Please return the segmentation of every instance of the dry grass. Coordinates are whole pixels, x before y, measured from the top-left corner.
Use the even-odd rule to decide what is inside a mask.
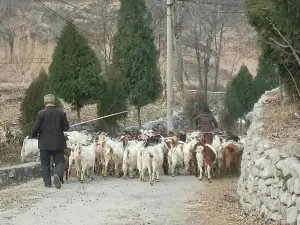
[[[195,196],[195,201],[191,210],[193,217],[189,224],[214,225],[279,225],[279,223],[268,221],[268,222],[255,216],[251,216],[248,212],[242,209],[238,201],[238,196],[236,190],[238,178],[232,178],[230,179],[224,178],[222,179],[214,179],[211,184],[205,183],[203,184],[210,187],[205,188],[201,188],[201,192]],[[205,180],[201,182],[207,182]]]
[[[262,114],[262,118],[261,118],[264,123],[263,129],[263,135],[267,138],[272,140],[277,146],[281,146],[286,143],[290,141],[294,141],[299,142],[300,140],[300,119],[297,119],[294,115],[297,107],[297,103],[288,103],[290,104],[276,105],[269,105],[265,107]]]
[[[21,150],[21,146],[17,144],[11,144],[11,145],[4,143],[0,143],[0,167],[4,167],[9,166],[16,165],[20,164],[20,158]]]

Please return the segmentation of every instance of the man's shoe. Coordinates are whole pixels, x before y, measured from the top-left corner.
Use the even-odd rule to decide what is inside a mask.
[[[58,176],[58,175],[55,174],[53,178],[54,181],[53,182],[56,188],[59,189],[61,188],[61,184],[60,179]]]
[[[46,188],[51,188],[53,186],[51,185],[45,185]]]

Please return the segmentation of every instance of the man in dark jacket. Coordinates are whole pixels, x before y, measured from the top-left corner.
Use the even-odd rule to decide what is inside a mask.
[[[195,118],[195,122],[196,128],[197,129],[202,132],[205,133],[209,133],[213,131],[213,130],[218,128],[218,124],[217,121],[213,115],[210,111],[207,105],[203,109],[203,113],[202,113]]]
[[[43,176],[43,180],[45,184],[45,187],[51,187],[51,178],[50,161],[50,157],[52,154],[56,169],[56,173],[53,178],[54,185],[58,190],[61,186],[61,182],[63,177],[64,155],[64,149],[66,149],[66,140],[64,136],[64,131],[67,131],[69,128],[69,124],[66,115],[66,113],[55,107],[55,98],[53,94],[49,94],[44,96],[44,102],[45,108],[38,112],[32,129],[32,138],[38,138],[38,146],[40,150],[40,156]]]

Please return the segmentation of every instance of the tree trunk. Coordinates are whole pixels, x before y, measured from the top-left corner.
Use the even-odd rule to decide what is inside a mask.
[[[117,124],[113,123],[112,130],[112,136],[116,136],[116,125]]]
[[[199,83],[200,91],[203,91],[203,82],[202,78],[201,63],[201,58],[199,50],[196,50],[197,65],[198,75]]]
[[[183,73],[184,75],[183,68],[183,58],[181,54],[180,67],[180,87],[183,92],[184,90],[184,86]]]
[[[243,133],[243,122],[242,124],[243,119],[241,117],[240,120],[240,125],[239,123],[240,129],[239,128],[240,132],[239,132],[241,136]]]
[[[194,27],[194,47],[196,56],[197,64],[198,75],[199,83],[199,87],[200,91],[203,91],[203,82],[202,78],[201,61],[201,57],[199,45],[200,44],[199,37],[201,34],[201,28],[200,26],[199,35],[198,33],[195,29]]]
[[[215,35],[215,44],[217,48],[217,52],[216,63],[216,72],[214,81],[214,85],[213,90],[216,91],[217,91],[218,86],[219,70],[220,60],[221,52],[223,37],[223,26],[220,31],[220,38],[218,47],[217,47],[217,43],[216,38],[217,38]]]
[[[76,109],[77,114],[78,122],[81,122],[80,107],[77,106]]]
[[[165,101],[167,98],[167,91],[166,78],[167,80],[166,76],[166,72],[164,72],[163,77],[163,83],[162,81],[163,85],[163,100]]]
[[[185,69],[183,72],[188,83],[189,87],[191,86],[188,75]]]
[[[175,39],[175,46],[176,62],[175,67],[176,73],[175,71],[176,77],[175,76],[177,84],[179,84],[180,90],[181,91],[183,91],[184,87],[183,79],[183,75],[182,64],[183,64],[182,53],[181,38],[180,36],[178,37],[175,36],[174,41]]]
[[[280,95],[281,104],[283,104],[283,89],[282,80],[279,74],[279,81]]]
[[[211,50],[212,40],[212,29],[211,32],[206,41],[206,46],[204,60],[204,98],[205,104],[208,104],[208,74],[210,67]]]
[[[137,110],[138,124],[140,130],[142,127],[141,114],[141,108],[139,107],[137,107]]]

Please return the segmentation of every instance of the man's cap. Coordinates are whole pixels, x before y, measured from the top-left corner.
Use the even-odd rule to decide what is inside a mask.
[[[55,96],[52,94],[48,94],[44,96],[44,102],[51,103],[55,103]]]

